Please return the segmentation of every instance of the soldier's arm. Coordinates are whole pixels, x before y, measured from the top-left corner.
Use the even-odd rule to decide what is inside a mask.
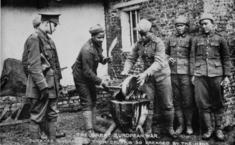
[[[93,72],[92,67],[93,61],[92,63],[93,59],[92,56],[87,50],[83,49],[81,51],[82,63],[82,67],[83,73],[87,79],[88,78],[91,81],[98,85],[100,85],[102,80],[94,73],[96,72]]]
[[[100,63],[102,64],[106,64],[105,58],[102,54],[101,57]]]
[[[190,67],[189,65],[190,71],[190,75],[194,76],[192,75],[194,75],[195,63],[195,54],[197,41],[196,37],[193,38],[192,36],[191,41],[190,52],[189,59],[189,63]]]
[[[48,87],[48,85],[46,81],[46,79],[43,74],[43,69],[41,63],[40,47],[39,40],[37,37],[30,37],[32,38],[28,39],[27,47],[29,48],[28,59],[28,69],[29,73],[32,77],[32,79],[36,85],[40,90],[42,90]]]
[[[62,78],[61,69],[59,60],[57,50],[55,50],[56,55],[55,53],[56,57],[56,62],[55,66],[56,68],[56,72],[59,78],[57,79],[61,80]]]
[[[26,41],[24,45],[24,50],[22,56],[22,63],[24,71],[26,75],[27,77],[28,75],[28,50],[26,45],[28,44],[26,42],[28,41]]]
[[[155,52],[155,56],[154,63],[143,73],[146,73],[148,75],[152,75],[156,72],[160,70],[168,65],[168,62],[166,58],[165,49],[165,45],[163,41],[159,38],[155,36],[153,36],[155,35],[151,33],[146,35],[148,35],[148,36],[151,40],[152,41],[157,44],[157,45]]]
[[[168,38],[165,44],[166,48],[166,53],[168,56],[169,58],[170,54],[170,38]]]
[[[230,72],[231,68],[231,64],[229,50],[227,43],[227,41],[225,39],[221,38],[220,40],[220,44],[221,48],[220,51],[221,55],[222,63],[223,68],[224,76],[230,76],[231,74]]]
[[[138,42],[136,43],[132,46],[130,54],[128,55],[125,62],[123,71],[129,72],[132,67],[136,62],[138,57],[138,48],[139,50],[138,46]]]
[[[108,62],[108,57],[105,58],[102,53],[103,51],[103,49],[101,47],[102,51],[100,56],[101,60],[100,58],[100,63],[104,65],[105,64]],[[109,57],[109,59],[110,59],[110,58]]]
[[[55,58],[56,60],[54,66],[55,64],[55,70],[56,68],[55,72],[56,74],[59,78],[58,77],[59,81],[58,79],[59,82],[61,78],[62,79],[61,69],[59,60],[57,51],[54,41],[53,42],[50,38],[50,42],[53,47],[55,50]]]

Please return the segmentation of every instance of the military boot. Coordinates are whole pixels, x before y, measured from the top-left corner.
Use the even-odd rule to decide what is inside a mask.
[[[186,128],[186,134],[191,135],[193,134],[192,124],[192,120],[193,112],[192,110],[185,110],[185,114]]]
[[[178,135],[182,134],[184,127],[184,119],[183,112],[180,110],[176,110],[178,111],[175,111],[176,118],[178,121],[179,125],[176,130],[175,133]]]
[[[48,124],[48,132],[49,144],[52,145],[56,145],[57,141],[56,143],[56,122],[54,121],[49,121]]]
[[[92,115],[92,111],[84,111],[83,114],[85,121],[86,124],[85,127],[86,130],[90,130],[93,129],[93,124]]]
[[[86,126],[85,124],[85,129],[87,134],[87,138],[84,140],[82,144],[85,145],[89,145],[92,141],[92,133],[94,133],[93,128],[93,122],[94,124],[92,117],[93,119],[93,115],[92,111],[84,111],[83,114],[85,120]]]
[[[202,137],[202,139],[206,140],[210,139],[211,135],[212,137],[213,130],[212,126],[211,117],[210,113],[203,112],[202,115],[203,120],[205,124],[207,130],[208,131],[204,133]]]
[[[40,124],[41,139],[43,140],[47,140],[49,137],[49,130],[48,121],[44,121],[44,122]],[[56,126],[56,138],[59,138],[67,136],[66,135],[66,134],[58,129],[57,124]]]
[[[153,111],[151,110],[150,109],[146,119],[146,124],[145,128],[146,126],[145,131],[146,129],[145,133],[148,134],[152,134],[152,123],[153,115]]]
[[[215,134],[217,139],[221,141],[224,141],[225,139],[225,137],[222,130],[222,116],[219,114],[215,114],[215,124],[216,130]]]
[[[94,106],[91,113],[92,113],[91,117],[92,115],[92,128],[94,129],[96,125],[96,108]]]
[[[59,129],[57,122],[56,124],[56,138],[61,138],[66,136],[66,135],[63,131]]]
[[[31,120],[29,124],[29,129],[30,137],[33,141],[34,140],[40,139],[40,132],[39,134],[40,130],[39,124]]]
[[[177,134],[175,132],[173,128],[174,115],[174,111],[165,111],[164,115],[165,117],[165,119],[166,123],[165,121],[167,129],[167,133],[170,137],[175,138],[177,138]]]
[[[40,138],[43,140],[47,140],[48,138],[48,125],[47,121],[44,121],[39,124],[40,128]]]

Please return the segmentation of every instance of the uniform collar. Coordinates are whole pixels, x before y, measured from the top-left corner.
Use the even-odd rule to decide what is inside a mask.
[[[43,29],[42,31],[39,27],[36,31],[37,34],[41,37],[48,40],[51,38],[47,35],[48,34],[43,31]]]
[[[176,37],[184,37],[182,38],[186,37],[186,33],[182,34],[176,33],[176,35],[175,33]]]
[[[92,39],[88,39],[90,40],[88,41],[91,47],[88,48],[88,51],[94,54],[99,53],[101,52],[102,54],[102,47],[99,47],[92,42]]]
[[[203,37],[210,37],[214,36],[215,32],[216,31],[211,31],[210,33],[206,34],[207,33],[202,33]]]

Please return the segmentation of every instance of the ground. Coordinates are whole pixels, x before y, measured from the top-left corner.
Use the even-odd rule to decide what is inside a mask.
[[[57,144],[60,145],[77,145],[81,144],[81,140],[79,139],[82,139],[81,134],[84,127],[85,123],[82,118],[82,113],[80,112],[75,112],[71,113],[61,113],[59,118],[58,125],[62,131],[63,130],[66,134],[66,137],[59,139]],[[235,128],[231,128],[225,132],[227,137],[225,142],[219,142],[212,139],[206,142],[201,140],[199,135],[187,136],[181,136],[177,140],[173,140],[169,138],[164,137],[160,139],[155,139],[151,140],[150,144],[169,145],[223,145],[235,145]],[[27,126],[27,123],[23,123],[25,124],[21,124],[12,126],[8,126],[0,127],[0,144],[3,145],[29,145],[30,137],[29,139],[29,134]],[[111,138],[113,139],[109,142],[105,143],[109,145],[112,144],[122,144],[116,139]],[[138,143],[136,139],[133,140],[128,142],[136,145]],[[45,140],[44,142],[40,142],[37,144],[42,145],[46,144]],[[78,133],[80,133],[80,136],[78,136]]]

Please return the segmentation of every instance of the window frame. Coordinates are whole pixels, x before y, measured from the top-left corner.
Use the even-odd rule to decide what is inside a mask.
[[[123,9],[120,11],[121,17],[121,26],[122,38],[121,36],[122,42],[122,47],[124,52],[129,51],[136,41],[137,42],[139,39],[139,35],[137,31],[135,29],[140,19],[139,12],[140,8],[141,7],[137,5],[137,6],[128,7]],[[135,18],[133,20],[133,16],[134,14]],[[132,21],[134,20],[135,22]]]

